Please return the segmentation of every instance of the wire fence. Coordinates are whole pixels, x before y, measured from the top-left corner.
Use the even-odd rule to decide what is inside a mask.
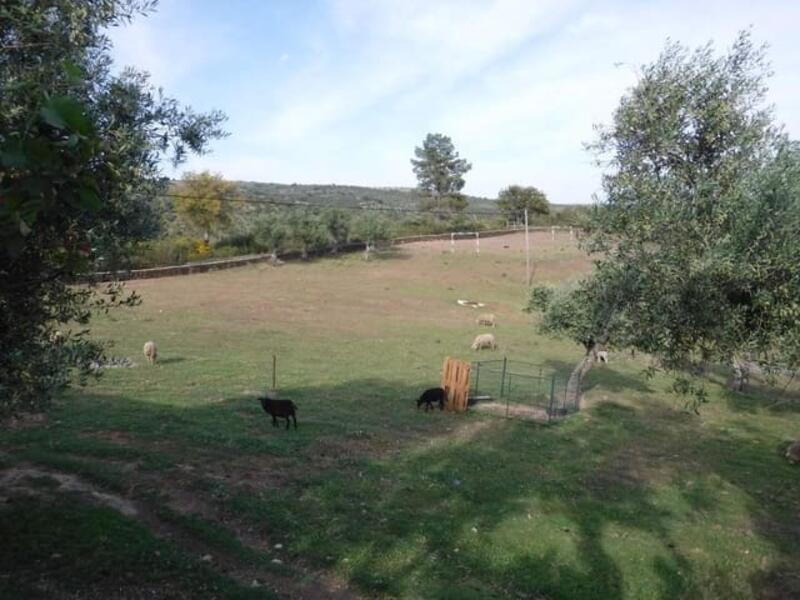
[[[564,417],[578,410],[578,406],[567,398],[567,376],[545,365],[509,359],[505,357],[501,359],[473,362],[471,369],[471,382],[470,403],[476,410],[504,415],[509,418],[519,418],[546,422]]]

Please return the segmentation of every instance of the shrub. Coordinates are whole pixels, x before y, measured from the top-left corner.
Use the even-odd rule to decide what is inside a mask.
[[[186,236],[179,236],[144,242],[137,245],[131,258],[131,268],[146,268],[162,266],[183,264],[193,259],[195,246],[195,240]]]
[[[235,246],[227,245],[215,245],[213,252],[213,258],[231,258],[244,255],[250,253],[244,252],[239,248]]]

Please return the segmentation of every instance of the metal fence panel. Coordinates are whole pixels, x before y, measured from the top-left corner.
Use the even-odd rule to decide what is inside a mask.
[[[487,401],[495,410],[504,405],[505,415],[531,419],[548,421],[564,417],[577,410],[576,406],[570,406],[566,399],[567,375],[553,371],[549,366],[505,358],[486,361],[477,361],[472,364],[472,375],[470,395],[470,404]]]

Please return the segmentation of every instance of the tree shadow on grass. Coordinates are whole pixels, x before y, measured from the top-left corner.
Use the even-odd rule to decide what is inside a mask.
[[[18,432],[0,439],[5,447],[36,446],[40,459],[69,452],[94,457],[85,433],[118,430],[128,431],[141,455],[158,454],[171,465],[163,474],[178,473],[178,465],[194,465],[200,475],[249,468],[257,481],[266,479],[267,458],[278,458],[294,476],[278,488],[212,486],[206,493],[258,532],[285,540],[290,550],[317,565],[332,568],[371,594],[445,598],[537,597],[566,598],[679,597],[703,593],[711,577],[715,595],[742,596],[741,577],[748,579],[754,596],[773,589],[800,594],[791,573],[800,563],[796,474],[768,446],[751,436],[705,427],[699,419],[644,400],[635,409],[613,403],[597,404],[588,421],[576,417],[556,426],[541,426],[472,415],[417,411],[415,401],[421,387],[372,377],[329,386],[294,386],[281,390],[298,404],[299,430],[273,429],[253,394],[187,407],[160,406],[132,399],[92,394],[76,395],[46,430]],[[703,559],[706,552],[737,565],[738,547],[718,545],[712,519],[724,519],[731,495],[740,497],[756,539],[772,548],[779,560],[760,573],[715,572],[717,559]],[[735,523],[719,523],[728,536],[737,534]],[[709,531],[699,539],[694,529]]]
[[[648,383],[647,379],[643,373],[632,374],[615,369],[613,365],[603,364],[596,364],[585,378],[582,388],[584,392],[599,388],[615,393],[627,391],[632,391],[642,394],[649,394],[655,391]],[[544,363],[551,371],[555,371],[565,383],[580,358],[576,358],[575,364],[560,360],[548,359]]]
[[[750,384],[744,392],[737,392],[727,389],[724,398],[729,409],[735,412],[754,414],[764,412],[777,415],[784,414],[795,414],[800,413],[800,393],[793,391],[783,391],[780,387],[763,384]]]
[[[158,359],[157,364],[164,365],[174,364],[184,362],[188,359],[178,356],[171,357],[167,357]]]
[[[388,261],[391,260],[408,260],[413,257],[412,253],[402,248],[394,247],[390,247],[386,248],[381,248],[370,253],[370,260]]]

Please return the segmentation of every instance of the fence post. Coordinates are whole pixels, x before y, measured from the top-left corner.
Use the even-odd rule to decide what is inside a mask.
[[[505,383],[506,371],[507,361],[507,357],[504,356],[502,370],[501,375],[501,379],[500,398],[504,397]]]
[[[477,397],[479,394],[479,382],[480,366],[480,362],[475,363],[476,367],[475,388],[474,396]]]
[[[476,243],[476,254],[480,255],[480,241],[479,232],[476,231],[475,233]]]
[[[531,278],[530,255],[529,228],[529,224],[528,211],[526,207],[524,214],[525,222],[525,235],[526,257],[526,286],[529,287],[531,286]]]
[[[454,239],[455,233],[451,233],[450,246],[450,248],[451,254],[455,252],[455,243]]]
[[[542,388],[543,373],[541,365],[539,368],[539,375],[537,381],[537,398],[540,393],[542,393],[541,386]]]
[[[553,407],[555,396],[555,383],[556,375],[555,373],[552,375],[551,382],[550,399],[548,413],[548,419],[549,421],[553,413]]]

